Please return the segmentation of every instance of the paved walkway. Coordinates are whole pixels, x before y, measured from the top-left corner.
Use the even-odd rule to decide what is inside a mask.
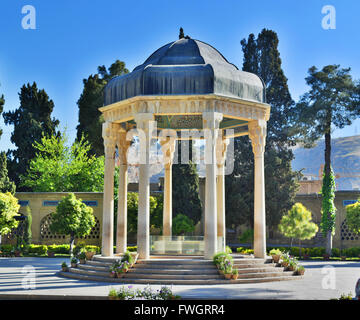
[[[304,278],[299,280],[274,282],[254,284],[192,286],[186,285],[178,285],[172,287],[174,293],[186,299],[289,299],[312,300],[327,300],[333,298],[339,298],[341,294],[355,294],[355,284],[360,275],[360,262],[303,261],[306,270]],[[57,299],[63,296],[68,298],[99,299],[105,299],[110,289],[122,287],[118,284],[102,283],[61,278],[56,275],[64,258],[27,258],[0,258],[0,299],[31,298],[36,298],[40,297]],[[35,283],[31,283],[32,272],[35,271]],[[143,288],[145,285],[134,285],[133,288]],[[35,285],[34,289],[26,289],[26,286],[30,286]],[[161,286],[151,286],[155,291]]]

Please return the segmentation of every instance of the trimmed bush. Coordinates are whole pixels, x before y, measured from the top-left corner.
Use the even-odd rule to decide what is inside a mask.
[[[2,251],[4,253],[11,253],[14,249],[15,247],[12,245],[8,244],[4,244],[0,246],[0,251]]]
[[[42,255],[46,255],[48,250],[48,247],[45,245],[34,245],[32,244],[28,246],[28,253],[31,254]]]
[[[69,254],[70,246],[69,244],[57,245],[53,244],[55,245],[49,245],[48,247],[48,251],[53,252],[56,254]]]

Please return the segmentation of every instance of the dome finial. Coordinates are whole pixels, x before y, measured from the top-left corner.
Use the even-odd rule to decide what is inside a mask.
[[[180,27],[179,38],[180,39],[185,38],[184,32],[182,27]]]

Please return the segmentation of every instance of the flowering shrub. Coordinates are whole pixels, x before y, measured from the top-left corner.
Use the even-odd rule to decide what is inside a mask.
[[[180,296],[174,295],[171,288],[164,286],[159,290],[154,291],[149,285],[143,289],[132,290],[133,286],[130,285],[126,287],[122,286],[119,290],[111,289],[108,296],[113,299],[122,300],[167,300],[180,299]]]

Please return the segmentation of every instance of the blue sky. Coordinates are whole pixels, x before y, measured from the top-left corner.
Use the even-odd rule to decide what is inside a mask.
[[[256,35],[264,28],[272,29],[278,33],[281,58],[292,96],[295,101],[307,90],[304,79],[310,66],[314,65],[320,68],[328,64],[339,64],[343,67],[351,67],[354,79],[360,79],[360,43],[358,33],[360,26],[360,1],[354,0],[341,1],[315,0],[300,1],[282,0],[251,1],[231,0],[155,0],[151,1],[91,0],[61,1],[31,0],[24,1],[12,0],[2,0],[0,4],[0,93],[4,93],[6,101],[5,111],[17,108],[19,104],[18,93],[24,83],[36,81],[39,88],[44,88],[56,105],[52,115],[60,120],[62,127],[66,126],[71,140],[75,137],[78,120],[78,111],[76,103],[82,91],[82,79],[97,71],[97,66],[102,65],[108,66],[117,59],[125,61],[127,66],[131,70],[146,59],[151,53],[161,46],[178,38],[179,27],[183,26],[185,34],[213,45],[230,61],[241,68],[242,64],[242,55],[240,40],[252,33]],[[324,30],[320,24],[324,16],[320,11],[324,5],[333,5],[336,10],[336,30]],[[33,5],[36,10],[36,30],[26,30],[22,28],[21,21],[24,16],[21,12],[23,5]],[[6,150],[11,147],[10,138],[12,127],[5,126],[0,119],[0,124],[4,132],[0,141],[0,150]],[[360,119],[351,126],[334,132],[334,137],[360,134]]]

